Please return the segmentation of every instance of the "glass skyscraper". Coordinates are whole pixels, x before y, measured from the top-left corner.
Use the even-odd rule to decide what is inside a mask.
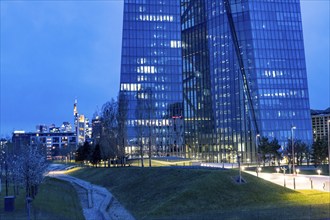
[[[120,102],[125,110],[126,120],[126,133],[127,137],[125,141],[127,149],[133,154],[138,154],[141,147],[146,155],[150,148],[153,155],[168,155],[175,152],[182,153],[183,143],[183,100],[181,34],[180,9],[180,1],[174,0],[125,0],[124,5],[123,39],[122,46],[122,60],[120,86]]]
[[[173,77],[172,81],[154,82],[152,88],[164,84],[170,89],[164,89],[165,94],[172,95],[178,99],[153,97],[151,104],[156,110],[160,102],[177,106],[173,108],[166,107],[159,112],[155,120],[167,120],[168,128],[162,129],[161,144],[166,143],[166,135],[178,138],[183,134],[183,139],[174,143],[174,138],[170,141],[170,145],[181,144],[186,157],[218,162],[223,161],[234,162],[239,154],[243,162],[255,161],[257,137],[277,138],[283,148],[294,131],[294,138],[306,142],[312,141],[310,112],[299,0],[260,0],[256,1],[244,0],[186,0],[156,1],[137,0],[133,1],[125,1],[124,27],[121,90],[126,92],[131,113],[127,120],[128,130],[134,120],[139,122],[143,117],[132,114],[140,109],[138,95],[148,88],[153,95],[151,88],[144,86],[136,80],[140,65],[137,59],[163,60],[171,57],[176,59],[164,67],[172,70],[172,64],[176,70],[169,72],[159,73],[158,68],[163,67],[160,63],[144,64],[158,70],[146,76],[163,77]],[[160,53],[137,54],[138,42],[148,42],[140,52],[153,49],[150,42],[156,40],[165,46],[159,47]],[[183,118],[183,129],[173,135],[174,129],[169,128],[174,125],[172,118]],[[170,16],[168,20],[157,21],[157,16]],[[177,112],[178,114],[161,114],[162,111]],[[137,84],[136,90],[128,89],[133,83]],[[138,41],[135,36],[141,36],[142,40]],[[161,30],[156,26],[161,23]],[[140,32],[149,33],[142,36]],[[150,20],[150,14],[155,17]],[[173,56],[167,56],[171,51]],[[148,85],[149,81],[142,84]]]

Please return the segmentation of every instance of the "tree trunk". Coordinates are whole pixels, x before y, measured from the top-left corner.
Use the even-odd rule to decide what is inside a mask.
[[[143,154],[143,145],[141,144],[140,148],[141,162],[141,167],[144,167]]]
[[[149,138],[149,167],[151,167],[151,142]]]
[[[6,160],[5,173],[5,178],[6,176],[5,180],[6,192],[6,196],[8,196],[8,186],[9,188],[8,181],[8,167],[7,162]]]

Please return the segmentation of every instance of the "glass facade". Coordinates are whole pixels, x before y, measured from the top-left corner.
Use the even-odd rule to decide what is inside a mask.
[[[121,82],[121,91],[127,99],[128,113],[127,119],[128,143],[151,143],[156,151],[172,152],[180,147],[180,152],[185,151],[185,156],[213,162],[235,162],[239,156],[243,162],[255,161],[257,136],[265,136],[278,139],[280,144],[285,148],[294,126],[294,138],[308,143],[312,141],[312,134],[306,71],[299,0],[260,0],[256,1],[246,0],[131,0],[125,2]]]
[[[185,122],[186,142],[189,152],[192,156],[211,161],[225,161],[230,162],[237,159],[238,154],[243,162],[253,161],[255,157],[256,142],[257,136],[266,136],[272,139],[276,137],[284,148],[291,135],[291,128],[295,125],[294,138],[310,143],[312,139],[308,92],[299,1],[295,0],[287,1],[281,0],[275,1],[263,0],[257,1],[239,0],[235,1],[203,0],[182,0],[181,8],[182,20],[183,70]]]
[[[125,0],[124,5],[123,39],[122,46],[122,60],[120,86],[120,102],[123,109],[126,109],[126,131],[127,137],[126,144],[126,148],[131,155],[137,155],[142,146],[145,156],[151,147],[152,155],[159,155],[178,154],[182,153],[183,143],[183,108],[182,102],[183,98],[182,83],[182,63],[181,40],[180,5],[180,1],[174,0]]]

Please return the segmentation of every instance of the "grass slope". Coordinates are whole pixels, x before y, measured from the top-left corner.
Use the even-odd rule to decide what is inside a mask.
[[[304,205],[326,204],[330,203],[330,194],[315,191],[299,192],[293,191],[268,182],[250,175],[243,173],[243,177],[248,182],[245,184],[238,184],[233,181],[233,177],[237,176],[237,171],[233,170],[212,170],[192,169],[170,168],[161,167],[157,168],[139,168],[132,167],[128,168],[86,168],[75,171],[69,174],[86,180],[98,185],[108,188],[125,207],[138,219],[151,218],[165,218],[171,216],[191,216],[197,217],[202,212],[204,217],[211,213],[245,211],[279,208],[288,206],[297,206],[304,207]]]
[[[68,183],[64,181],[59,180],[50,178],[46,178],[44,182],[40,185],[39,191],[36,197],[32,202],[31,215],[31,219],[69,220],[83,220],[84,218],[81,206],[80,201],[74,188]],[[0,219],[15,219],[20,220],[27,219],[27,214],[25,206],[25,194],[22,188],[19,195],[15,199],[15,208],[14,212],[4,212],[4,203],[2,199],[0,206]],[[9,194],[12,194],[11,187],[10,188]]]

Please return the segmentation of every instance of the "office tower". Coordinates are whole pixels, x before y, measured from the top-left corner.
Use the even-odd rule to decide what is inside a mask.
[[[124,141],[125,145],[131,149],[131,154],[138,153],[141,147],[146,155],[152,149],[152,155],[164,155],[174,153],[178,153],[183,146],[183,136],[182,83],[182,64],[181,41],[180,1],[166,0],[162,1],[148,0],[125,0],[124,7],[123,37],[122,48],[122,59],[120,85],[120,104],[126,115],[126,137]]]
[[[79,115],[78,122],[78,131],[77,135],[78,139],[78,143],[81,145],[85,142],[86,138],[86,122],[87,118],[83,115]]]
[[[238,154],[245,163],[254,159],[256,142],[259,136],[264,136],[277,139],[284,148],[288,139],[294,134],[294,138],[307,142],[311,142],[311,129],[308,92],[299,1],[250,1],[244,0],[240,1],[198,0],[194,1],[186,0],[182,2],[182,18],[183,74],[185,105],[185,133],[191,134],[185,139],[187,144],[192,146],[191,154],[212,160],[235,160]]]
[[[100,117],[98,116],[97,116],[93,119],[92,120],[92,136],[91,136],[95,143],[99,143],[100,141],[101,136],[102,132],[102,122]]]
[[[91,129],[90,125],[89,120],[85,115],[81,114],[78,113],[77,104],[77,99],[75,99],[73,112],[74,114],[74,131],[77,137],[77,144],[79,145],[83,145],[83,144],[86,140],[91,138]]]
[[[178,74],[182,70],[177,82],[182,82],[183,95],[180,90],[169,90],[174,96],[184,98],[176,100],[179,106],[183,100],[184,146],[185,156],[217,162],[223,161],[232,162],[238,158],[245,163],[255,161],[257,144],[260,137],[277,138],[284,149],[291,137],[306,142],[312,142],[311,122],[309,111],[309,102],[300,10],[300,4],[298,0],[287,1],[283,0],[273,1],[264,0],[254,1],[244,0],[238,1],[216,0],[144,1],[125,1],[121,90],[130,95],[127,101],[130,111],[128,124],[135,128],[142,124],[133,109],[145,109],[138,104],[142,86],[138,73],[154,77],[158,76],[158,63],[145,64],[145,51],[149,52],[148,61],[164,57],[167,50],[154,52],[153,45],[168,45],[176,55],[177,66]],[[180,29],[170,29],[172,23],[177,23],[180,3],[181,25]],[[151,103],[165,102],[170,99],[154,95]],[[174,81],[163,81],[162,87],[172,86]],[[169,39],[164,36],[175,36],[175,39]],[[162,21],[160,14],[166,17]],[[148,67],[151,74],[146,74]],[[155,83],[150,88],[157,88]],[[156,44],[150,43],[151,38]],[[152,92],[143,87],[144,91]],[[146,115],[151,111],[144,111]]]
[[[325,109],[327,110],[311,110],[311,114],[313,133],[313,140],[315,141],[318,139],[323,140],[321,139],[326,140],[328,141],[330,138],[329,138],[330,118],[330,108]]]
[[[60,131],[63,132],[72,132],[72,125],[68,122],[63,122],[60,128]]]
[[[77,106],[77,99],[75,99],[73,110],[74,120],[74,131],[78,137],[78,122],[79,116]]]

